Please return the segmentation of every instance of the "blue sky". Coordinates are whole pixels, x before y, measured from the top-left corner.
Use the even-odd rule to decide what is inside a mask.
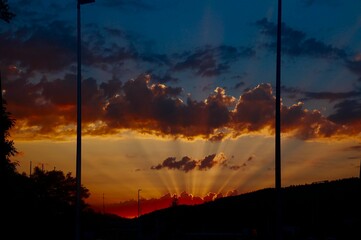
[[[122,201],[136,195],[131,190],[145,184],[149,190],[144,192],[145,197],[159,198],[162,194],[186,192],[200,196],[208,192],[247,191],[262,187],[272,186],[275,67],[277,0],[227,0],[223,1],[207,0],[190,1],[186,0],[97,0],[94,4],[81,5],[82,27],[82,57],[85,182],[95,197],[106,191],[113,201]],[[282,57],[282,73],[281,77],[283,153],[285,161],[285,185],[356,175],[361,156],[360,146],[361,118],[361,2],[354,0],[283,0]],[[75,158],[76,54],[76,1],[10,0],[9,5],[16,16],[10,24],[0,23],[0,47],[4,94],[9,110],[18,122],[11,135],[22,154],[17,157],[22,170],[27,171],[29,161],[74,172],[74,162],[66,160]],[[121,185],[127,190],[121,191],[115,187]],[[206,179],[207,185],[198,179]]]

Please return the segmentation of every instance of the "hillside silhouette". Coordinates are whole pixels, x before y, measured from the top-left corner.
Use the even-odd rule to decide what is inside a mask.
[[[97,224],[98,230],[89,226],[89,239],[201,239],[218,239],[222,240],[233,239],[274,239],[275,219],[275,189],[269,188],[236,196],[226,197],[199,205],[173,205],[168,208],[149,213],[135,219],[122,219],[112,215],[113,219],[103,217],[102,228]],[[340,239],[357,240],[361,239],[360,202],[361,187],[359,178],[344,179],[294,186],[290,186],[282,189],[282,199],[283,239]]]

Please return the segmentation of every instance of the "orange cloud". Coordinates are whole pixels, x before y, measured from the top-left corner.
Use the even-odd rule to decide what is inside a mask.
[[[84,135],[98,135],[118,133],[123,130],[132,130],[142,133],[154,134],[159,136],[190,139],[201,138],[213,141],[219,141],[227,137],[236,137],[242,134],[256,133],[260,132],[272,134],[274,130],[274,117],[275,98],[270,84],[261,84],[243,93],[237,100],[232,96],[227,95],[225,90],[219,87],[203,101],[196,101],[189,97],[185,100],[181,99],[182,89],[159,84],[151,84],[151,79],[149,75],[143,75],[123,83],[119,80],[113,79],[98,85],[96,79],[90,78],[82,80],[82,130]],[[37,83],[32,83],[20,78],[5,83],[6,92],[5,97],[8,103],[8,109],[18,122],[14,130],[18,137],[44,138],[51,137],[55,134],[59,137],[75,134],[76,112],[76,75],[67,74],[64,78],[51,81],[44,79]],[[301,139],[311,139],[350,136],[355,136],[359,133],[361,116],[358,109],[353,109],[345,102],[335,105],[336,113],[328,117],[322,115],[320,111],[305,109],[302,102],[289,106],[282,105],[282,132]],[[344,116],[354,116],[348,121]]]

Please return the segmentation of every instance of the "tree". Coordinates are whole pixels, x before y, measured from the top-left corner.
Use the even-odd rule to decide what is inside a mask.
[[[16,15],[10,11],[9,8],[7,1],[8,0],[0,0],[0,19],[8,23],[9,23],[11,19]]]
[[[45,239],[59,240],[70,239],[74,234],[73,220],[74,216],[76,197],[76,179],[72,177],[70,172],[66,174],[60,170],[45,171],[37,167],[35,167],[32,175],[28,178],[30,186],[28,193],[23,199],[21,203],[17,204],[16,209],[22,207],[22,211],[17,214],[22,221],[21,228],[27,228],[35,235],[19,234],[18,239],[24,239],[28,237],[40,240]],[[89,211],[89,207],[84,200],[90,196],[89,190],[82,186],[81,191],[81,206],[83,212]],[[36,232],[33,231],[41,226],[43,230]],[[24,217],[27,221],[23,221]],[[26,206],[20,206],[25,204]]]
[[[76,178],[72,177],[70,172],[65,175],[62,171],[55,170],[49,171],[42,171],[39,167],[35,167],[34,172],[31,176],[31,180],[33,181],[38,199],[42,204],[43,206],[47,205],[51,209],[59,211],[62,208],[66,208],[75,206],[76,198]],[[88,188],[82,187],[80,192],[82,203],[82,207],[85,208],[86,206],[84,199],[88,198],[90,195]]]
[[[15,173],[16,169],[17,163],[12,162],[10,161],[10,157],[15,155],[17,152],[16,148],[14,147],[14,143],[13,141],[9,139],[10,135],[9,130],[15,125],[15,121],[14,119],[10,117],[10,113],[6,110],[6,102],[2,99],[1,103],[2,101],[0,112],[0,147],[1,151],[0,162],[0,175],[2,176],[11,174]]]
[[[172,200],[171,207],[177,207],[179,204],[178,197],[175,195]]]
[[[4,99],[3,101],[2,94],[2,86],[1,71],[0,74],[0,95],[1,93],[0,100],[0,177],[7,176],[12,173],[15,173],[16,167],[16,163],[10,162],[10,157],[15,155],[17,152],[12,141],[8,139],[10,136],[9,131],[15,124],[15,120],[10,117],[10,113],[6,109],[6,103]],[[0,19],[8,23],[15,15],[14,13],[10,12],[7,0],[0,0]]]

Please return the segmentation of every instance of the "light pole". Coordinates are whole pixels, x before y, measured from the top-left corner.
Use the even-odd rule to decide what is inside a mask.
[[[141,213],[140,204],[140,193],[141,189],[138,189],[138,219],[140,216],[140,211]]]
[[[5,110],[5,109],[3,105],[3,95],[2,84],[2,80],[1,69],[0,72],[0,104],[0,114],[1,114],[0,118],[1,122],[4,116],[5,118],[5,112],[2,111]],[[5,143],[5,131],[2,126],[1,128],[0,126],[0,143],[3,144]],[[5,152],[3,150],[0,157],[4,159],[0,159],[1,161],[4,160],[5,160]],[[1,123],[2,125],[2,122]]]
[[[80,230],[81,221],[80,217],[81,209],[81,153],[81,113],[81,109],[82,105],[81,100],[82,99],[81,94],[81,13],[80,9],[82,4],[86,4],[95,2],[95,0],[77,0],[77,133],[76,156],[76,240],[80,240],[81,236],[80,237],[81,228]]]
[[[282,21],[282,0],[278,0],[278,6],[277,29],[277,38],[276,61],[276,107],[275,105],[276,110],[275,133],[275,176],[276,198],[276,240],[282,240],[282,209],[281,186],[281,102],[280,98],[281,96],[280,92],[281,80],[281,43]]]

